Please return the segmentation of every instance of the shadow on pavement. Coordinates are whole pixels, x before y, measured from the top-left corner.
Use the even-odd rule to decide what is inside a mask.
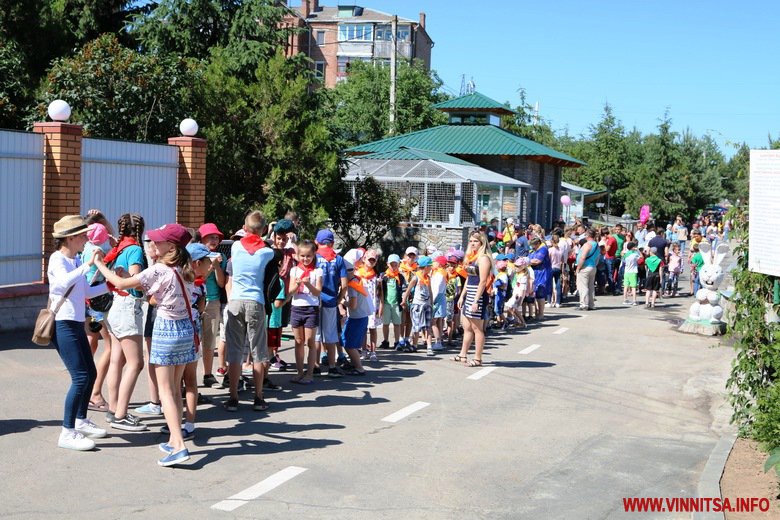
[[[556,366],[556,363],[549,362],[527,361],[492,361],[485,363],[485,366],[507,367],[510,368],[547,368],[551,367]]]
[[[41,428],[51,426],[57,426],[62,424],[62,420],[53,420],[41,421],[29,419],[4,419],[0,421],[0,436],[10,434],[27,432],[37,428]]]

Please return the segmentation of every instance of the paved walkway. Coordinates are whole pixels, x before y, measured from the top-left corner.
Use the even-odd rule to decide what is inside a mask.
[[[221,390],[203,390],[215,403],[201,408],[190,464],[174,469],[157,467],[160,419],[147,421],[152,431],[141,433],[113,432],[90,454],[57,449],[63,396],[69,380],[54,350],[30,345],[26,334],[0,335],[0,379],[4,384],[0,421],[0,473],[4,482],[0,494],[4,515],[20,518],[424,518],[624,518],[622,497],[692,497],[710,453],[728,427],[729,410],[723,393],[733,350],[717,346],[717,339],[679,334],[674,325],[686,315],[689,298],[664,299],[656,310],[621,306],[618,297],[598,297],[596,312],[578,313],[570,306],[550,310],[549,319],[525,332],[492,335],[485,355],[486,369],[470,369],[442,357],[386,352],[364,379],[321,380],[307,388],[289,384],[290,373],[276,376],[285,391],[268,395],[269,413],[251,412],[249,394],[244,395],[239,413],[227,413],[220,405],[225,398]],[[145,372],[138,383],[134,400],[140,404],[146,397]],[[282,356],[293,359],[288,342]]]

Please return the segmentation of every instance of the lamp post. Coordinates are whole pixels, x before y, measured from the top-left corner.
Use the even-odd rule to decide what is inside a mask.
[[[611,216],[610,203],[611,191],[612,183],[612,179],[610,175],[606,175],[604,178],[604,184],[607,190],[607,223],[609,223],[609,217]]]

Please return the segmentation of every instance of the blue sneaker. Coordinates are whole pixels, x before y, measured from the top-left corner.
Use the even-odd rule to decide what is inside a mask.
[[[171,466],[185,462],[190,458],[188,450],[185,448],[175,453],[170,453],[164,457],[158,460],[158,465],[165,467]]]
[[[406,341],[404,338],[400,338],[402,339],[396,344],[395,350],[398,351],[404,351],[407,345]]]
[[[160,404],[155,404],[150,402],[140,407],[135,408],[134,412],[143,415],[155,416],[159,416],[163,415],[162,408]]]
[[[167,443],[161,443],[157,446],[163,453],[170,454],[173,452],[174,448]]]
[[[190,432],[186,430],[187,429],[183,427],[181,428],[183,440],[192,440],[195,436],[195,430]],[[159,431],[164,434],[169,434],[170,430],[167,425],[163,425]]]

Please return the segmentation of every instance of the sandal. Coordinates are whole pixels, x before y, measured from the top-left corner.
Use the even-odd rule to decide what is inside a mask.
[[[463,356],[457,355],[451,358],[451,360],[455,362],[467,362],[468,360],[467,356]]]
[[[105,400],[101,403],[95,403],[92,401],[90,401],[88,407],[89,410],[103,412],[107,412],[108,410],[108,404]]]
[[[480,359],[476,359],[476,358],[467,362],[466,365],[469,367],[482,367],[482,360]]]

